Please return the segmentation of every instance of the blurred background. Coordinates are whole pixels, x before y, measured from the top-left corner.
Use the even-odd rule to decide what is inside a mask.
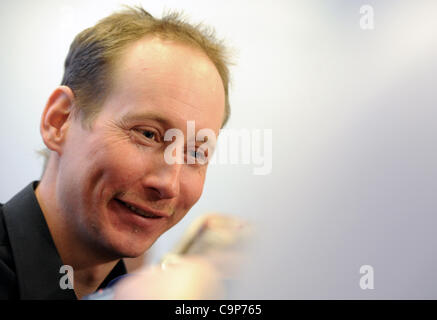
[[[229,213],[251,221],[256,225],[257,235],[252,246],[252,256],[243,267],[240,279],[233,288],[232,298],[247,299],[437,299],[436,226],[437,192],[437,94],[435,76],[437,72],[437,1],[373,0],[330,0],[218,1],[196,0],[112,1],[55,0],[29,1],[1,1],[0,8],[0,109],[0,135],[1,167],[0,202],[4,202],[41,174],[42,160],[35,152],[43,147],[39,132],[39,118],[49,94],[61,81],[64,61],[70,44],[75,35],[125,4],[140,4],[158,18],[166,9],[182,9],[192,22],[203,22],[213,27],[234,51],[235,65],[232,69],[231,106],[233,112],[226,129],[272,130],[272,171],[264,175],[254,175],[255,164],[216,164],[209,167],[203,196],[181,223],[162,236],[149,252],[149,261],[156,261],[173,247],[189,224],[198,216],[207,212]],[[359,286],[361,265],[372,265],[374,272],[374,290],[364,290]],[[364,29],[360,7],[370,5],[373,10],[373,29]]]

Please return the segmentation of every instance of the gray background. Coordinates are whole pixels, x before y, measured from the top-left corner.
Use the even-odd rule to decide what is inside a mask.
[[[437,154],[436,150],[437,130],[435,123],[437,97],[435,76],[437,71],[437,1],[372,1],[179,1],[1,1],[0,8],[0,97],[1,203],[5,201],[31,181],[40,178],[42,161],[34,152],[43,146],[38,129],[40,114],[51,91],[61,81],[63,64],[69,45],[75,34],[125,4],[141,4],[153,14],[159,16],[164,9],[183,9],[194,22],[204,21],[213,27],[235,50],[231,95],[232,115],[228,128],[273,129],[273,169],[271,175],[253,175],[253,165],[210,165],[203,197],[182,222],[162,237],[150,251],[151,260],[157,259],[172,247],[188,224],[202,213],[213,211],[236,214],[257,224],[257,236],[253,246],[253,255],[243,269],[241,282],[235,285],[233,298],[295,298],[299,299],[354,298],[437,298],[436,227]],[[359,286],[359,267],[366,264],[373,266],[375,273],[375,290],[362,290]],[[375,14],[375,30],[367,31],[360,29],[360,5],[372,4]]]

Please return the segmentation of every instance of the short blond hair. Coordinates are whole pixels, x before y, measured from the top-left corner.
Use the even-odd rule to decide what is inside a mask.
[[[180,13],[171,12],[166,14],[159,20],[140,7],[128,7],[124,10],[114,13],[100,21],[95,25],[82,31],[76,36],[71,45],[65,63],[65,71],[61,85],[68,86],[73,92],[75,96],[75,110],[81,113],[85,122],[91,124],[95,116],[99,111],[107,94],[111,87],[111,74],[118,59],[129,44],[139,40],[147,35],[151,35],[179,42],[198,48],[204,52],[214,64],[222,80],[225,93],[225,112],[222,127],[226,124],[230,114],[230,107],[228,94],[229,82],[229,59],[228,52],[222,41],[217,39],[213,30],[200,24],[194,25],[185,21]]]

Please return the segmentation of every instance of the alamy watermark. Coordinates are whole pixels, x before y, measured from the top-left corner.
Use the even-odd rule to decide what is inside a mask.
[[[196,134],[195,121],[187,121],[186,138],[181,129],[172,128],[165,131],[164,140],[171,143],[165,148],[164,157],[167,164],[204,164],[208,163],[213,165],[218,164],[223,165],[232,164],[253,165],[253,175],[266,175],[271,173],[272,169],[272,129],[222,129],[219,134],[220,141],[213,130],[206,128],[200,129]]]
[[[360,15],[361,15],[359,23],[362,30],[373,30],[374,28],[374,10],[372,6],[370,5],[362,5],[360,8]]]
[[[59,273],[64,275],[60,277],[59,284],[59,285],[62,290],[70,289],[74,289],[74,271],[72,266],[68,265],[62,265],[60,268]]]
[[[359,270],[360,274],[363,274],[360,278],[359,284],[361,289],[364,290],[368,290],[368,289],[372,290],[375,288],[374,285],[374,268],[370,265],[362,265]]]

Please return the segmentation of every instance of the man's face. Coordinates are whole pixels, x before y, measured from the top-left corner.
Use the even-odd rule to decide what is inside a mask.
[[[180,221],[201,196],[207,167],[200,164],[167,164],[163,155],[170,142],[164,140],[165,131],[176,127],[187,136],[187,120],[195,120],[196,132],[203,128],[210,128],[218,135],[224,114],[225,97],[221,79],[212,62],[200,51],[187,46],[153,38],[141,40],[129,47],[118,62],[114,75],[114,85],[90,129],[83,128],[79,119],[71,118],[60,160],[57,199],[66,215],[73,232],[88,244],[110,256],[137,256],[149,248],[161,234]]]

